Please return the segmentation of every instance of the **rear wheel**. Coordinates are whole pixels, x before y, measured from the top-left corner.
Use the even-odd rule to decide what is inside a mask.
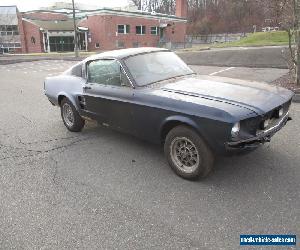
[[[213,167],[214,160],[214,156],[212,152],[204,140],[192,129],[186,126],[181,125],[172,129],[168,134],[166,138],[164,148],[165,154],[170,165],[177,175],[186,179],[196,179],[207,176],[211,171]]]
[[[72,131],[73,132],[77,132],[81,131],[85,124],[85,120],[81,117],[76,109],[72,103],[66,98],[64,98],[61,102],[61,116],[64,123],[68,130]]]

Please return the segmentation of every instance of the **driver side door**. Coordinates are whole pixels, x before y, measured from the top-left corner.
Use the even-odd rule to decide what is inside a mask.
[[[124,80],[124,73],[120,63],[114,59],[100,59],[88,62],[86,66],[87,76],[87,82],[84,88],[84,95],[86,111],[96,120],[103,125],[127,132],[131,132],[132,128],[132,109],[133,89],[128,81]]]

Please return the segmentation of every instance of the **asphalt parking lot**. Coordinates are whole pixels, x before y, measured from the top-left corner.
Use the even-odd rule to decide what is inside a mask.
[[[43,79],[66,69],[75,62],[55,61],[41,61],[6,65],[0,65],[0,207],[0,249],[198,249],[245,249],[239,246],[239,234],[297,234],[299,239],[300,198],[300,104],[293,104],[291,111],[293,120],[273,138],[272,142],[247,155],[218,159],[213,174],[204,180],[195,182],[186,181],[174,175],[166,162],[161,149],[135,138],[99,127],[90,121],[81,133],[70,133],[64,126],[61,120],[59,109],[51,105],[43,94]],[[195,70],[202,73],[244,78],[250,80],[272,81],[275,76],[285,73],[281,70],[271,69],[258,70],[243,68],[227,68],[197,66]]]

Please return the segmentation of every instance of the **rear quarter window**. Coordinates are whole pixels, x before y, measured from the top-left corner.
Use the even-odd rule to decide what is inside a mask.
[[[78,64],[80,65],[74,66],[71,70],[71,75],[79,77],[82,77],[82,64]]]

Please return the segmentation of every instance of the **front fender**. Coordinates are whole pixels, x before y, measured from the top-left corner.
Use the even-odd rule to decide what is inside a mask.
[[[199,129],[199,127],[194,120],[191,119],[191,118],[180,115],[174,115],[176,116],[171,116],[164,119],[160,127],[160,131],[162,131],[166,124],[170,122],[177,122],[184,123],[192,127],[198,131]]]
[[[206,134],[204,130],[199,123],[195,122],[192,118],[186,116],[180,115],[173,115],[175,116],[166,117],[168,118],[164,119],[160,126],[160,133],[162,136],[165,127],[168,126],[168,123],[176,123],[183,124],[187,125],[191,127],[202,137],[206,140],[210,139],[205,137]]]
[[[223,141],[225,141],[224,137],[226,137],[227,126],[223,122],[219,122],[215,120],[211,120],[206,118],[200,118],[200,117],[193,119],[193,118],[181,115],[176,115],[165,118],[160,126],[160,135],[166,135],[165,127],[168,130],[178,123],[187,125],[194,129],[209,146],[215,151],[222,151],[224,147]],[[176,123],[171,125],[173,126],[168,126],[168,123]]]

